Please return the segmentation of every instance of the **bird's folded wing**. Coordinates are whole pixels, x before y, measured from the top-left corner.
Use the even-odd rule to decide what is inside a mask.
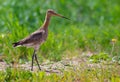
[[[22,45],[23,44],[25,44],[34,43],[41,40],[42,39],[42,35],[45,33],[42,31],[38,32],[40,31],[36,32],[33,33],[29,36],[18,42]]]

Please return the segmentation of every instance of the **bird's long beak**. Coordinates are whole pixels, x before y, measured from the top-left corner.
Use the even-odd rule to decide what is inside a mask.
[[[57,16],[70,20],[70,19],[66,17],[61,15],[54,12],[53,15],[56,16]]]

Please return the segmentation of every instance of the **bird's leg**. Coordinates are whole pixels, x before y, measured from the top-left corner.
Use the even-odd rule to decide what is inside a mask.
[[[37,59],[37,54],[35,54],[35,59],[39,68],[40,71],[41,69]]]
[[[32,56],[32,60],[31,71],[33,71],[33,62],[35,55],[35,49]]]

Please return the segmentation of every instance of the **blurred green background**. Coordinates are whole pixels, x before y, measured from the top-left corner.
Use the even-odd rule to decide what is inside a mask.
[[[38,81],[45,82],[120,82],[120,52],[120,0],[0,0],[0,82],[40,82]],[[20,40],[27,36],[39,28],[43,24],[45,17],[47,9],[52,9],[58,13],[71,19],[72,20],[68,20],[57,17],[52,17],[49,27],[49,35],[46,42],[41,46],[37,54],[39,58],[39,63],[46,63],[46,59],[51,61],[46,64],[47,66],[41,65],[47,70],[37,71],[32,71],[26,69],[30,67],[33,50],[34,49],[30,48],[21,47],[13,48],[12,43]],[[57,68],[56,65],[62,64],[60,63],[65,64],[63,67]],[[61,73],[51,73],[55,70],[59,70]],[[70,62],[70,65],[65,65],[66,61]],[[52,63],[52,65],[55,69],[51,67],[49,63]],[[22,65],[27,67],[22,69]],[[66,60],[64,63],[60,61]],[[76,66],[72,65],[72,61]],[[66,70],[66,68],[70,68],[70,70]],[[54,60],[54,63],[50,62]],[[20,64],[20,68],[18,67]]]
[[[118,62],[120,62],[120,29],[120,1],[118,0],[0,0],[0,55],[4,57],[1,59],[8,62],[18,62],[20,63],[26,61],[31,60],[31,56],[33,52],[33,49],[23,47],[15,48],[12,47],[12,43],[20,40],[27,36],[36,30],[43,24],[47,9],[52,9],[58,13],[59,13],[71,19],[70,21],[57,17],[52,17],[49,27],[49,35],[47,40],[40,48],[39,53],[38,51],[39,60],[42,61],[43,59],[47,59],[55,61],[59,61],[60,60],[64,57],[68,57],[69,53],[71,53],[70,57],[71,56],[79,55],[75,53],[75,51],[82,52],[91,51],[89,52],[94,52],[100,55],[102,53],[107,53],[107,54],[106,58],[110,58],[110,60],[114,60]],[[112,38],[113,39],[117,40],[115,42],[111,42]],[[95,59],[97,58],[93,57],[91,57]]]

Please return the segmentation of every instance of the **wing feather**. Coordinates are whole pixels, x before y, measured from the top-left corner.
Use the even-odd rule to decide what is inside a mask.
[[[34,43],[32,44],[37,43],[39,43],[42,39],[45,32],[44,30],[39,30],[41,31],[36,31],[29,36],[17,42],[13,43],[14,48],[15,47],[19,45],[29,44]]]
[[[44,33],[44,31],[38,31],[31,34],[31,35],[24,39],[19,42],[22,44],[26,44],[31,43],[35,42],[33,43],[40,41],[41,40]]]

